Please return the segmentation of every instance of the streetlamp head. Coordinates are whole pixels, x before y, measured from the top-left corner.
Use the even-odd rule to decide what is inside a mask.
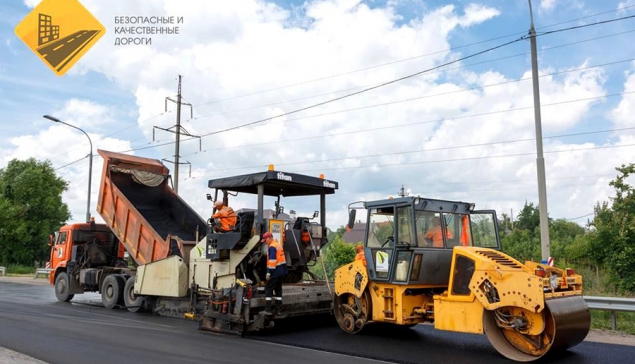
[[[48,115],[44,115],[43,117],[52,121],[56,122],[61,123],[61,120],[58,119],[52,116]]]

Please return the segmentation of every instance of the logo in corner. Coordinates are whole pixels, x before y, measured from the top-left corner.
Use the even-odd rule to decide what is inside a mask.
[[[16,35],[50,68],[59,76],[64,75],[105,33],[105,27],[77,0],[44,0],[33,9],[15,28]]]

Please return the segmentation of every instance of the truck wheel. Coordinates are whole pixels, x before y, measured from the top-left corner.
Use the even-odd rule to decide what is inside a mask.
[[[69,294],[70,288],[70,283],[68,275],[66,272],[60,272],[57,276],[55,280],[55,293],[56,297],[59,301],[66,302],[71,301],[75,294]]]
[[[121,306],[125,306],[124,293],[124,289],[126,281],[126,277],[124,275],[118,274],[114,275],[117,281],[118,287],[120,292],[117,301],[117,305]]]
[[[141,310],[143,302],[143,297],[134,295],[134,291],[135,277],[133,276],[127,279],[124,289],[124,302],[127,309],[131,312],[138,312]]]
[[[110,309],[114,308],[120,300],[123,300],[123,285],[119,283],[121,279],[122,282],[124,280],[111,274],[106,277],[103,282],[102,287],[101,293],[102,297],[102,302],[105,308]]]

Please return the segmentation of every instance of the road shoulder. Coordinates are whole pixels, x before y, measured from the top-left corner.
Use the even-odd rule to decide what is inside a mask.
[[[0,347],[0,361],[4,364],[47,364],[47,363],[31,357],[8,349]]]

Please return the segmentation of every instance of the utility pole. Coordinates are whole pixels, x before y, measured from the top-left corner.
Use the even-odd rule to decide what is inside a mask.
[[[181,91],[181,80],[183,76],[179,75],[177,99],[177,104],[176,127],[175,131],[176,133],[175,153],[174,158],[175,158],[174,165],[175,176],[174,185],[175,191],[178,195],[179,164],[179,160],[180,138],[180,128],[181,100],[182,96]]]
[[[193,138],[199,138],[199,152],[202,148],[201,141],[201,137],[191,134],[181,126],[181,105],[186,105],[190,106],[191,118],[193,118],[193,110],[191,104],[182,102],[182,90],[181,86],[182,76],[178,75],[178,91],[176,101],[169,97],[165,97],[165,110],[167,113],[167,102],[170,101],[177,104],[176,125],[170,128],[163,128],[156,126],[153,127],[153,141],[155,141],[155,129],[158,129],[170,132],[176,134],[174,161],[174,190],[178,195],[179,167],[180,164],[190,164],[190,177],[191,175],[191,166],[190,162],[182,163],[179,162],[180,154],[180,138],[181,134],[189,136]],[[164,159],[166,161],[172,163],[171,161]],[[174,127],[174,131],[170,130]]]
[[[539,209],[541,238],[542,260],[547,260],[550,256],[550,242],[548,226],[548,215],[546,186],[545,167],[543,152],[540,101],[537,56],[536,33],[534,26],[532,5],[531,0],[529,0],[530,20],[531,20],[529,33],[530,38],[532,61],[532,75],[534,103],[535,125],[537,156],[536,162],[537,164],[537,172],[539,199]]]
[[[398,195],[401,197],[405,197],[409,195],[410,194],[406,192],[404,186],[402,185],[399,191]]]

